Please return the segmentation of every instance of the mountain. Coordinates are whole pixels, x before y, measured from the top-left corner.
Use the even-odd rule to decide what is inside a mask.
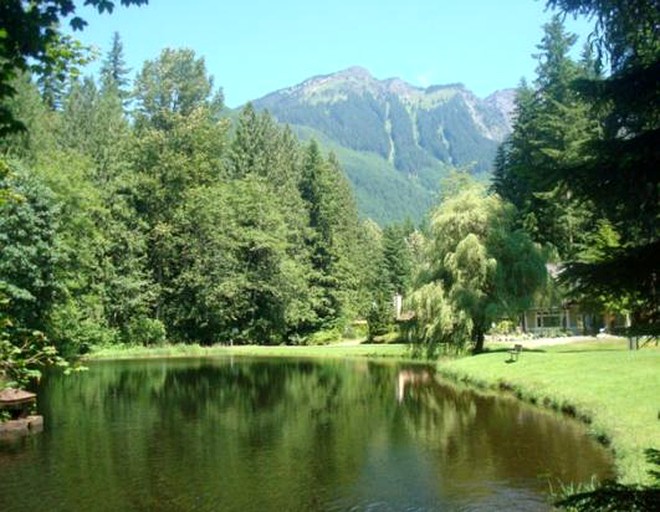
[[[408,218],[419,220],[432,203],[440,179],[452,167],[468,167],[474,174],[490,172],[497,147],[510,131],[514,90],[499,91],[482,101],[461,84],[418,88],[396,78],[379,81],[363,68],[354,67],[337,73],[311,78],[295,86],[274,92],[252,103],[257,110],[267,110],[280,122],[288,124],[303,139],[313,138],[337,155],[353,185],[361,213],[382,223]]]

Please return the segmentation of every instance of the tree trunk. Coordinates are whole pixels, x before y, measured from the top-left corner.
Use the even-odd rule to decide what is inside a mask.
[[[475,328],[473,331],[473,339],[474,343],[473,354],[478,354],[483,352],[484,344],[484,338],[485,338],[483,329]]]

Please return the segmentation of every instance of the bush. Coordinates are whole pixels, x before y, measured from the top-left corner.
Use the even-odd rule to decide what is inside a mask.
[[[48,335],[56,344],[59,353],[66,358],[74,358],[79,355],[87,353],[92,346],[107,346],[117,342],[118,334],[116,330],[109,327],[101,320],[88,317],[75,302],[69,300],[56,306],[50,317]]]
[[[341,332],[336,329],[332,329],[326,330],[319,331],[310,335],[307,339],[307,345],[326,345],[333,342],[337,342],[341,340]]]
[[[515,333],[518,327],[517,323],[511,320],[502,320],[497,323],[491,328],[490,333],[491,335],[507,336]]]
[[[164,325],[160,320],[146,317],[140,317],[130,322],[126,330],[125,338],[128,343],[146,346],[163,345],[166,340],[166,329]]]
[[[387,302],[381,301],[377,303],[374,302],[367,315],[367,341],[373,342],[376,337],[385,334],[390,331],[391,327],[392,315],[391,307]]]

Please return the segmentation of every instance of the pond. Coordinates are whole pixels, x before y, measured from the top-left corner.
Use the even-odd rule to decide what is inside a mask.
[[[245,511],[352,510],[356,511],[507,510],[546,510],[550,482],[588,482],[593,477],[612,477],[612,461],[607,451],[586,436],[584,427],[571,420],[501,397],[485,396],[444,384],[429,367],[359,360],[254,359],[230,358],[132,361],[90,363],[88,372],[67,377],[54,373],[43,379],[39,395],[39,409],[46,419],[43,433],[0,445],[0,509],[4,511]]]

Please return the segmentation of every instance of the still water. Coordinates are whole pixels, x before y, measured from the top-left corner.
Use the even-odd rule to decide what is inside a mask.
[[[39,408],[45,419],[44,432],[19,441],[0,443],[0,511],[318,511],[547,510],[548,482],[587,482],[594,476],[611,477],[611,461],[606,451],[586,437],[583,427],[572,421],[507,399],[482,396],[444,384],[426,367],[365,361],[336,361],[225,358],[209,360],[173,360],[91,363],[88,372],[74,376],[48,375],[39,391]]]

